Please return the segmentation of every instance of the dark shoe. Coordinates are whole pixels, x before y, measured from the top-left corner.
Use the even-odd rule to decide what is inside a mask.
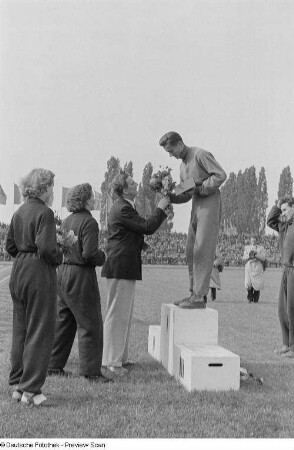
[[[294,358],[294,351],[290,349],[288,352],[282,354],[281,356],[285,358]]]
[[[87,381],[95,383],[110,383],[114,381],[113,378],[109,378],[101,374],[99,375],[89,376],[85,375],[84,377]]]
[[[131,360],[127,360],[126,362],[122,363],[122,367],[128,367],[133,366],[137,363],[135,361]]]
[[[288,346],[284,345],[279,349],[274,350],[274,353],[278,355],[282,355],[289,352],[290,350],[290,348]]]
[[[64,369],[48,369],[47,372],[47,376],[57,376],[70,377],[72,376],[72,372],[63,370]]]
[[[179,305],[180,308],[187,309],[202,309],[206,308],[206,304],[204,300],[199,301],[195,301],[187,300],[183,302]]]

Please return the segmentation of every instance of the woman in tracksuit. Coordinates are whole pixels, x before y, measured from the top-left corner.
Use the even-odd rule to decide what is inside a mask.
[[[78,333],[78,341],[80,369],[80,374],[91,382],[105,383],[113,381],[101,373],[101,368],[103,345],[103,325],[101,313],[100,297],[95,268],[97,266],[102,266],[105,260],[105,253],[98,248],[98,239],[99,231],[97,222],[92,216],[90,212],[94,207],[94,196],[90,184],[85,183],[74,187],[69,191],[67,199],[67,207],[71,214],[62,222],[62,229],[65,237],[71,236],[69,244],[64,250],[64,260],[58,271],[58,307],[55,340],[49,367],[48,374],[55,375],[67,376],[68,372],[64,371],[64,367],[69,357],[76,333]]]
[[[25,201],[14,214],[8,232],[6,247],[7,252],[15,258],[12,269],[9,286],[13,302],[13,328],[11,358],[11,370],[9,380],[9,384],[15,388],[11,398],[27,404],[38,406],[44,406],[49,403],[46,397],[40,392],[45,381],[54,339],[57,293],[56,267],[62,256],[61,252],[57,249],[56,230],[53,211],[46,205],[52,204],[54,180],[54,175],[51,171],[42,169],[33,169],[21,182],[21,190]]]

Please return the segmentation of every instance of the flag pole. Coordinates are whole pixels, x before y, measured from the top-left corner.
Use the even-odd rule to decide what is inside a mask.
[[[13,216],[15,211],[14,210],[15,193],[15,187],[13,184],[13,194],[12,199],[13,197],[12,206],[12,216]]]

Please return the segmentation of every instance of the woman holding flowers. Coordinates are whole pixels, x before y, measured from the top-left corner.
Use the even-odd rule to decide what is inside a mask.
[[[76,332],[78,332],[78,344],[81,375],[90,381],[99,382],[106,382],[113,381],[101,375],[101,368],[103,344],[103,328],[101,312],[100,297],[95,269],[96,266],[102,266],[105,260],[105,253],[98,248],[98,239],[99,231],[97,222],[92,216],[90,211],[94,209],[94,196],[91,185],[85,182],[70,189],[67,199],[67,207],[71,214],[62,222],[61,229],[63,234],[62,245],[64,255],[63,263],[58,270],[58,308],[55,339],[48,372],[49,375],[58,375],[67,376],[68,372],[63,370],[70,354]]]
[[[10,373],[9,384],[15,388],[12,398],[27,404],[37,406],[49,404],[47,398],[40,392],[45,380],[53,344],[56,313],[57,285],[55,268],[63,256],[57,248],[54,214],[48,205],[52,204],[54,180],[54,175],[51,171],[42,169],[33,169],[22,181],[20,187],[25,201],[14,214],[8,232],[6,247],[7,252],[15,258],[12,269],[9,287],[13,302],[13,329],[11,359],[12,368]]]

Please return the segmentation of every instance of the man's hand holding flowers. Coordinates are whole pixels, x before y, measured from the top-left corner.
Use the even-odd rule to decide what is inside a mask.
[[[168,195],[165,195],[163,198],[162,197],[158,203],[157,207],[161,209],[166,213],[167,213],[171,203],[170,199]]]
[[[166,167],[162,170],[160,170],[151,177],[150,182],[150,188],[154,191],[162,195],[164,197],[158,202],[158,207],[166,211],[170,206],[170,196],[173,192],[176,184],[173,180],[171,174],[171,169]]]

